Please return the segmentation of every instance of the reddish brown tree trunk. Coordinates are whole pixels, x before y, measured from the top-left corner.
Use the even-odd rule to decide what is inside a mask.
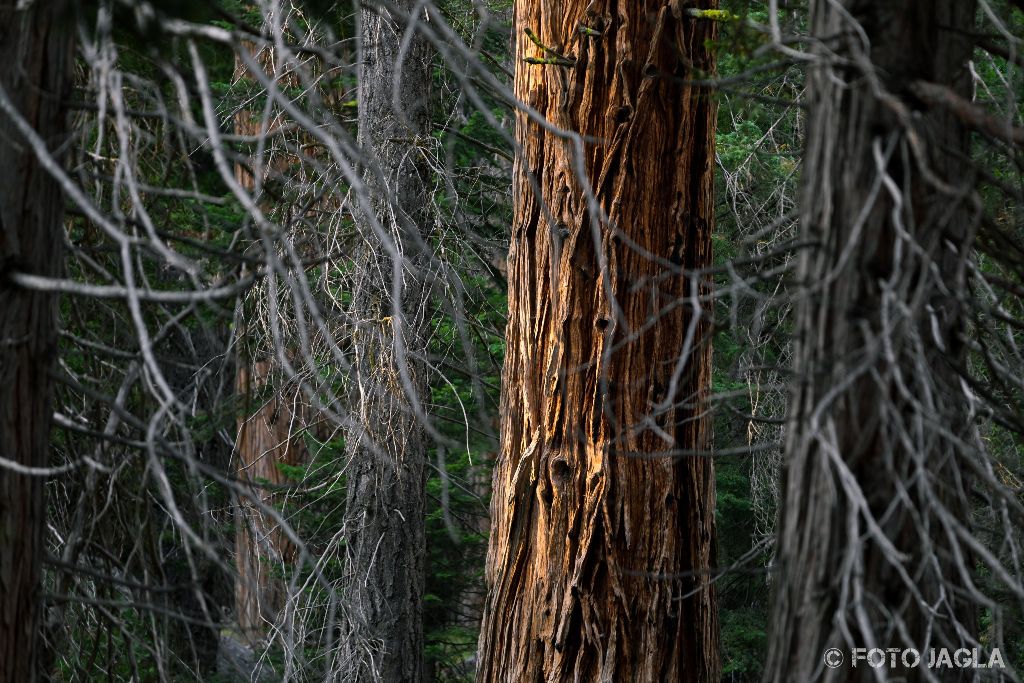
[[[255,500],[268,507],[278,502],[273,490],[289,481],[278,465],[298,465],[307,459],[306,447],[296,433],[305,425],[300,407],[302,396],[297,387],[288,392],[276,385],[281,380],[272,376],[274,363],[269,360],[243,364],[240,358],[237,392],[246,401],[236,440],[236,471],[240,479],[255,483],[252,500],[242,500],[236,513],[236,566],[238,573],[236,588],[237,621],[243,636],[250,641],[259,640],[276,620],[287,596],[282,572],[293,563],[296,549],[275,520],[264,512]]]
[[[635,2],[519,0],[516,5],[516,95],[556,126],[584,137],[578,153],[571,139],[546,129],[520,112],[516,133],[522,148],[515,167],[514,218],[509,264],[509,317],[503,391],[502,451],[494,475],[491,539],[486,573],[490,589],[481,632],[479,681],[714,681],[719,675],[717,612],[707,571],[714,565],[714,478],[709,457],[711,426],[705,414],[710,377],[709,323],[694,303],[709,292],[707,280],[688,274],[711,263],[715,105],[707,90],[686,82],[708,76],[714,65],[706,44],[715,34],[713,22],[688,18],[678,4],[639,0]]]
[[[252,642],[262,638],[277,618],[286,601],[287,593],[283,575],[294,559],[296,549],[274,518],[266,513],[264,507],[273,507],[281,501],[274,490],[288,481],[279,465],[297,465],[306,461],[308,456],[303,440],[296,435],[306,426],[303,396],[296,382],[288,382],[279,369],[267,339],[254,339],[243,333],[236,374],[236,390],[243,403],[236,440],[236,473],[240,480],[254,482],[250,498],[241,500],[236,511],[236,613],[239,629],[246,640]],[[275,135],[283,120],[279,114],[265,126],[260,113],[244,109],[234,116],[235,133],[248,136]],[[255,44],[243,43],[266,72],[278,79],[281,87],[297,85],[294,75],[276,75],[272,51],[265,47],[257,53]],[[265,177],[283,173],[294,156],[277,151],[264,170]],[[254,190],[253,163],[247,168],[238,163],[234,171],[240,185],[250,191]],[[235,81],[253,78],[239,59],[235,71]],[[257,326],[268,322],[256,321]]]
[[[12,271],[51,277],[60,276],[63,266],[63,198],[57,182],[43,168],[7,109],[12,106],[52,151],[63,145],[67,129],[65,102],[70,81],[71,23],[62,15],[63,3],[28,3],[24,10],[15,1],[0,1],[0,82],[6,102],[0,108],[0,457],[24,467],[37,468],[47,466],[52,412],[52,376],[57,347],[56,296],[22,289],[9,282],[5,274]],[[0,683],[17,683],[36,680],[40,596],[39,587],[45,516],[44,477],[17,472],[0,463]]]

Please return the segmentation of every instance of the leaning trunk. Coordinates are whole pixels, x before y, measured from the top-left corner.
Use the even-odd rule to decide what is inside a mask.
[[[970,429],[969,404],[956,371],[965,359],[961,303],[966,295],[971,235],[977,215],[970,177],[962,170],[969,151],[967,132],[947,111],[927,107],[913,94],[934,85],[970,98],[970,39],[976,3],[968,0],[816,0],[811,17],[821,60],[811,70],[808,92],[809,119],[802,192],[802,241],[812,245],[801,256],[797,281],[804,287],[796,307],[795,369],[778,548],[778,583],[773,605],[766,681],[875,680],[881,671],[862,662],[851,668],[851,648],[973,648],[978,626],[969,604],[975,565],[960,541],[969,527],[969,486],[963,467]],[[826,648],[839,648],[847,662],[826,676],[822,656]],[[915,681],[930,675],[923,664],[915,669],[880,670]],[[943,678],[974,675],[962,670]]]
[[[423,406],[429,395],[424,364],[429,321],[428,284],[431,187],[427,153],[431,129],[429,107],[432,50],[422,34],[407,35],[407,27],[427,19],[414,0],[399,0],[386,6],[366,5],[361,12],[358,109],[359,143],[365,156],[364,193],[360,193],[356,218],[360,236],[352,308],[359,325],[351,337],[355,356],[354,397],[355,427],[348,436],[348,511],[353,530],[348,539],[343,632],[338,665],[339,681],[417,682],[423,678],[422,604],[425,566],[424,510],[426,441]]]
[[[489,593],[481,631],[479,681],[717,681],[720,672],[716,604],[709,573],[714,564],[714,485],[707,401],[710,381],[709,282],[698,270],[711,265],[715,104],[707,89],[693,82],[711,76],[714,24],[670,3],[573,0],[558,5],[538,0],[516,2],[516,96],[566,133],[543,126],[525,112],[518,113],[517,138],[521,147],[514,173],[514,212],[509,259],[509,316],[503,390],[501,453],[494,474],[491,535],[487,566]]]
[[[13,119],[20,118],[52,153],[62,146],[67,132],[65,105],[71,72],[71,22],[63,15],[61,3],[24,3],[0,0],[0,89],[0,321],[0,578],[0,682],[36,681],[38,635],[40,608],[40,564],[43,553],[45,521],[44,477],[30,468],[46,467],[50,448],[54,362],[57,348],[57,302],[55,294],[32,291],[14,285],[7,275],[15,272],[48,277],[60,276],[63,265],[63,199],[58,183],[40,164],[32,147]]]

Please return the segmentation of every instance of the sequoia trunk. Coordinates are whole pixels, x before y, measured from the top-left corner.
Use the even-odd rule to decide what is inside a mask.
[[[929,673],[924,665],[907,671],[850,666],[851,647],[970,648],[978,626],[969,606],[973,561],[957,540],[969,524],[969,484],[963,472],[963,450],[970,426],[965,395],[955,369],[964,362],[962,299],[966,294],[970,236],[978,216],[969,176],[963,169],[969,152],[967,132],[948,112],[926,106],[913,93],[929,82],[970,98],[970,39],[976,3],[969,0],[817,0],[812,3],[813,34],[822,38],[808,86],[809,121],[801,202],[803,242],[814,245],[801,255],[797,282],[804,286],[796,309],[795,380],[787,438],[777,573],[766,681],[874,681],[879,674],[913,681],[936,675],[947,681],[976,675],[965,670]],[[822,653],[832,646],[842,651],[847,663],[826,670]]]
[[[354,317],[361,321],[354,332],[356,428],[348,436],[348,511],[354,532],[349,536],[344,596],[346,615],[343,629],[339,681],[417,682],[423,678],[423,640],[422,607],[425,565],[424,515],[426,442],[423,403],[429,395],[424,364],[429,321],[428,244],[431,227],[431,186],[427,153],[431,129],[430,106],[432,51],[426,39],[414,26],[427,19],[415,0],[402,0],[384,5],[364,4],[360,18],[358,119],[360,147],[365,156],[364,189],[356,215],[361,245],[356,257],[356,288],[353,294]]]
[[[489,591],[480,639],[479,681],[717,681],[720,673],[716,603],[708,572],[714,567],[714,484],[707,402],[710,378],[709,281],[697,270],[711,265],[715,104],[707,89],[693,82],[711,76],[714,22],[690,17],[680,4],[638,0],[634,2],[517,0],[515,95],[564,132],[555,131],[520,111],[516,137],[521,146],[514,172],[514,212],[508,270],[509,314],[502,403],[502,449],[494,475],[491,536],[487,565]]]
[[[0,0],[0,57],[4,66],[0,78],[4,101],[0,109],[0,457],[26,469],[47,466],[50,442],[54,366],[57,348],[57,301],[55,295],[15,287],[5,275],[14,271],[39,276],[59,277],[63,267],[63,199],[58,183],[39,163],[31,145],[15,124],[9,107],[31,127],[51,152],[63,146],[68,131],[65,106],[71,74],[71,23],[64,15],[63,3],[23,3]],[[40,611],[40,564],[43,553],[45,520],[44,477],[0,463],[0,683],[37,680],[37,646]]]

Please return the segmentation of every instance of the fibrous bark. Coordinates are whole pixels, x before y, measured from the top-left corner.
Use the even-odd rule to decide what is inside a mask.
[[[58,183],[40,164],[25,135],[15,125],[13,115],[21,118],[38,136],[52,154],[64,144],[67,131],[65,103],[71,74],[71,23],[62,15],[63,3],[21,3],[2,1],[0,5],[0,83],[5,101],[0,109],[0,457],[27,469],[47,466],[52,413],[53,373],[57,347],[57,296],[15,287],[6,276],[10,271],[56,278],[63,269],[63,198]],[[40,622],[40,572],[45,524],[44,476],[19,472],[0,462],[0,681],[7,683],[37,680],[37,630]]]
[[[422,402],[429,396],[424,362],[429,321],[427,274],[431,225],[431,185],[426,153],[431,127],[429,106],[432,51],[426,38],[414,27],[427,19],[413,0],[401,0],[383,6],[365,5],[360,16],[358,119],[360,148],[365,155],[364,192],[355,213],[361,244],[356,257],[352,311],[359,324],[353,334],[356,428],[347,436],[348,468],[348,512],[351,523],[343,599],[345,612],[338,668],[340,681],[416,682],[423,678],[424,503],[426,443]]]
[[[501,453],[494,474],[491,535],[487,567],[489,591],[480,639],[479,681],[715,681],[720,673],[717,615],[709,571],[714,565],[714,484],[707,403],[711,359],[706,278],[693,271],[711,265],[715,104],[707,89],[692,82],[711,75],[714,22],[690,17],[679,3],[519,0],[516,4],[516,96],[556,126],[582,139],[554,132],[520,111],[516,136],[521,147],[514,171],[514,212],[508,270],[509,296],[506,362],[503,379]]]
[[[800,256],[798,282],[802,287],[796,309],[795,380],[787,436],[776,589],[771,618],[766,681],[875,680],[881,671],[864,663],[851,667],[851,648],[971,648],[978,633],[971,592],[972,559],[963,540],[969,532],[969,483],[964,466],[970,430],[969,403],[956,371],[965,359],[963,312],[972,233],[978,217],[970,174],[965,172],[969,137],[955,113],[917,98],[921,82],[939,85],[962,98],[970,99],[969,42],[976,4],[968,0],[818,0],[812,4],[812,29],[821,38],[808,86],[808,128],[801,204],[803,241],[815,245]],[[886,669],[881,673],[915,681],[931,675],[947,680],[975,675],[965,670],[931,672],[923,665],[914,669]],[[823,651],[838,647],[847,661],[837,669],[824,668]]]

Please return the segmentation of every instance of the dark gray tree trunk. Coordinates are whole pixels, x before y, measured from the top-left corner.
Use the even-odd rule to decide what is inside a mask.
[[[959,541],[969,524],[969,486],[963,467],[970,423],[956,368],[964,362],[964,321],[958,300],[966,293],[970,243],[979,208],[965,161],[969,152],[967,132],[947,111],[927,105],[914,95],[929,84],[970,98],[969,39],[976,5],[972,0],[814,0],[811,30],[822,40],[808,85],[809,122],[801,203],[803,239],[817,245],[800,256],[794,364],[797,372],[791,403],[778,548],[777,586],[771,616],[766,681],[875,680],[880,671],[863,662],[850,666],[852,647],[970,648],[978,632],[969,594],[973,562]],[[888,676],[915,681],[926,675],[924,667],[883,670]],[[833,647],[841,649],[847,662],[834,670],[824,667],[823,652]],[[933,673],[943,680],[974,674],[959,670]]]
[[[61,13],[68,9],[58,2],[34,2],[22,11],[13,0],[0,0],[0,83],[5,101],[0,108],[0,457],[27,468],[45,467],[48,461],[53,389],[52,373],[57,351],[57,296],[18,288],[7,277],[12,272],[58,277],[63,267],[63,198],[58,185],[40,162],[7,110],[11,105],[53,153],[64,143],[67,131],[65,104],[71,72],[71,22]],[[23,683],[37,679],[37,633],[40,622],[40,571],[45,523],[44,477],[16,472],[0,463],[0,683]]]
[[[423,678],[422,600],[425,568],[424,512],[426,443],[422,403],[429,394],[423,361],[429,316],[425,275],[430,255],[426,244],[431,222],[429,172],[426,155],[430,132],[431,47],[419,33],[402,46],[408,23],[426,21],[423,14],[408,17],[416,2],[401,0],[386,7],[366,5],[361,13],[358,111],[359,141],[365,155],[366,201],[356,211],[362,245],[356,259],[358,278],[352,306],[359,323],[354,333],[357,427],[348,437],[349,464],[348,506],[353,532],[350,537],[344,596],[346,615],[340,663],[340,681],[416,682]]]

